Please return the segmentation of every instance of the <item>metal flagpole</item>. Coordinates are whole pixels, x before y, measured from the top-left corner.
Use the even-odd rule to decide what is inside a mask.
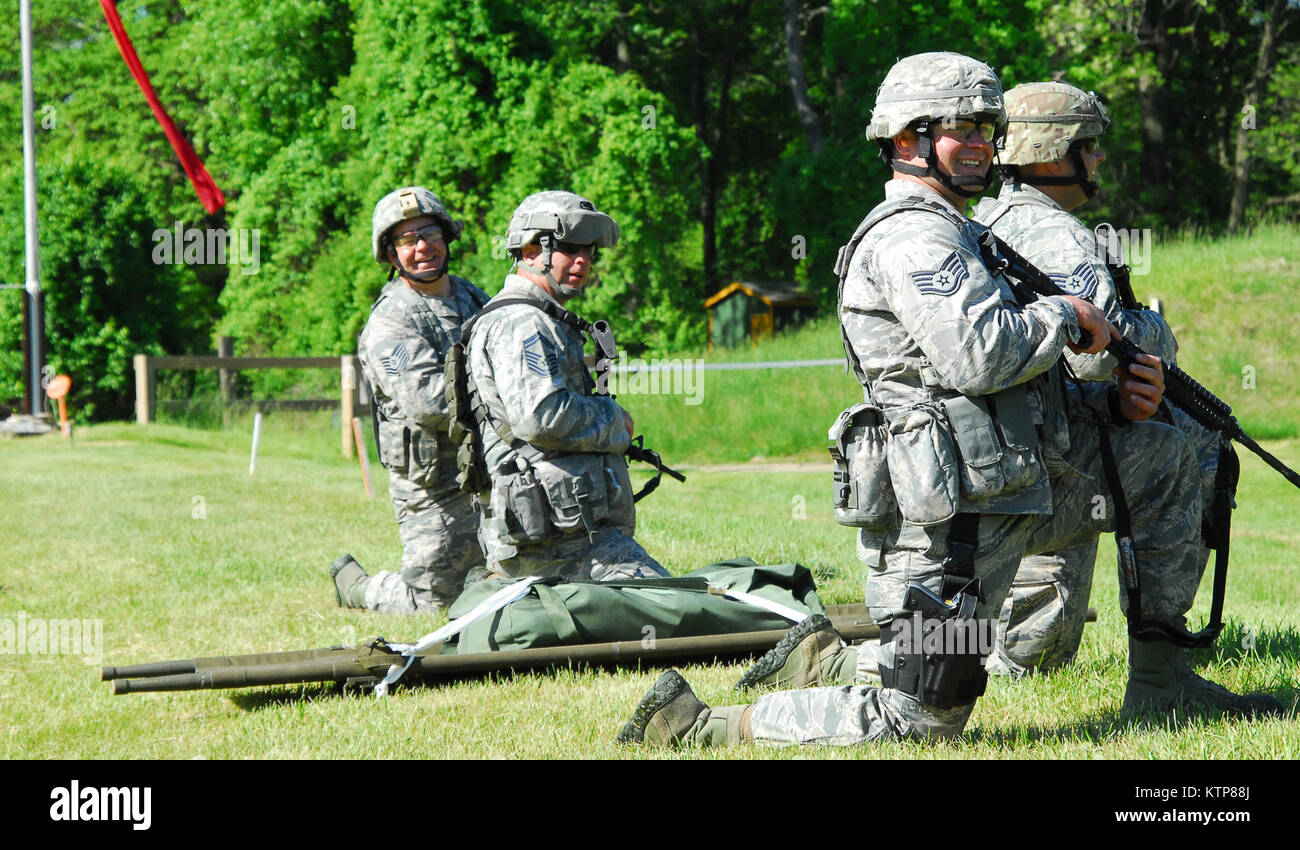
[[[24,181],[25,211],[26,278],[25,287],[30,300],[28,338],[30,357],[30,372],[28,379],[31,415],[38,416],[44,412],[42,379],[44,326],[39,277],[39,249],[37,226],[36,167],[34,137],[34,110],[30,0],[20,0],[20,11],[23,117],[24,136],[23,140],[25,175]]]

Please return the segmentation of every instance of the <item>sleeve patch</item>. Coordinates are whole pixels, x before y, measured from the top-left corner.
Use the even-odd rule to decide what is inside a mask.
[[[946,296],[955,292],[969,276],[968,268],[960,255],[954,250],[937,270],[912,272],[911,277],[921,293]]]
[[[1099,283],[1095,270],[1090,262],[1083,261],[1069,274],[1052,274],[1048,276],[1067,294],[1090,300],[1095,296]]]
[[[558,362],[553,348],[550,343],[537,332],[523,341],[523,354],[525,367],[533,373],[543,377],[552,377],[558,373]]]
[[[396,376],[407,366],[410,360],[410,355],[406,348],[402,343],[398,343],[388,354],[381,357],[381,361],[385,372],[389,375]]]

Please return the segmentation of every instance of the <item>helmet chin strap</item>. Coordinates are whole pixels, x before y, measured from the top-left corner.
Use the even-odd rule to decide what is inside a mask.
[[[1024,174],[1022,169],[1017,169],[1016,181],[1036,186],[1059,186],[1078,185],[1084,192],[1088,199],[1095,197],[1099,191],[1099,184],[1094,180],[1088,179],[1086,169],[1080,152],[1076,149],[1069,152],[1069,156],[1074,168],[1074,175],[1058,177],[1038,176],[1028,176]]]
[[[446,251],[442,264],[437,268],[422,272],[410,272],[403,266],[394,249],[390,246],[388,255],[394,269],[390,271],[389,280],[392,280],[396,274],[420,284],[435,284],[448,273],[450,258],[450,251]]]
[[[972,198],[984,192],[991,183],[993,168],[989,168],[983,176],[975,175],[949,175],[939,168],[930,129],[923,134],[918,134],[920,146],[918,156],[924,158],[927,164],[925,168],[907,163],[895,157],[891,162],[891,166],[899,172],[923,177],[929,176],[934,178],[950,191],[962,197]]]
[[[560,283],[551,272],[553,259],[554,237],[549,233],[543,233],[538,240],[542,250],[543,267],[541,274],[550,286],[553,293],[557,293],[566,301],[584,294],[584,286],[574,286]]]

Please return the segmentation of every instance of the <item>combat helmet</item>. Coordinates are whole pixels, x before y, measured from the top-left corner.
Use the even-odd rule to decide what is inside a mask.
[[[879,87],[874,108],[865,135],[880,144],[882,160],[896,171],[913,175],[934,177],[950,190],[964,197],[973,197],[988,187],[993,170],[984,176],[947,174],[938,168],[934,150],[932,125],[941,121],[965,120],[992,121],[996,127],[995,138],[987,140],[997,147],[1005,130],[1006,120],[1001,83],[991,67],[968,56],[949,52],[931,52],[905,57],[892,67]],[[893,137],[909,127],[920,136],[920,155],[928,163],[924,168],[901,161],[894,156]]]
[[[1062,82],[1039,82],[1019,85],[1006,93],[1005,100],[1008,118],[1008,128],[1001,160],[1003,173],[1010,179],[1035,185],[1068,185],[1077,183],[1091,199],[1098,191],[1097,183],[1089,178],[1076,142],[1100,136],[1110,125],[1110,117],[1097,95]],[[1051,163],[1063,159],[1069,153],[1076,173],[1066,177],[1026,176],[1018,166],[1038,163]]]
[[[597,210],[592,202],[574,193],[565,191],[542,191],[529,196],[516,208],[507,227],[506,238],[506,249],[517,261],[522,259],[523,246],[536,242],[542,249],[543,275],[554,288],[567,298],[581,294],[582,288],[559,283],[551,274],[552,254],[558,242],[564,241],[601,248],[611,247],[617,243],[620,233],[617,223],[608,215]]]
[[[398,189],[386,195],[376,204],[372,218],[372,254],[376,261],[383,265],[392,264],[393,268],[390,278],[399,271],[402,275],[421,282],[433,282],[446,274],[449,255],[440,269],[417,273],[411,273],[402,268],[394,253],[390,260],[391,241],[387,233],[396,225],[406,220],[426,216],[435,219],[442,230],[444,242],[449,244],[460,235],[461,225],[452,219],[445,206],[430,190],[421,186],[412,186]]]

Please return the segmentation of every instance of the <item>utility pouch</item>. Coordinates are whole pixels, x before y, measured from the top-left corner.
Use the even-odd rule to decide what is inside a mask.
[[[959,501],[959,481],[958,462],[951,435],[934,410],[927,406],[918,406],[901,412],[899,418],[891,423],[886,452],[889,476],[896,499],[904,520],[914,525],[929,526],[945,522],[956,514]]]
[[[843,525],[881,531],[897,523],[896,503],[886,455],[889,435],[887,422],[881,410],[872,403],[862,402],[843,411],[828,431],[829,449],[833,462],[833,505],[835,521]]]
[[[1043,472],[1038,456],[1038,432],[1029,402],[1027,386],[1022,384],[1002,391],[988,398],[990,411],[994,414],[1005,450],[1002,459],[1002,471],[1005,491],[1015,491],[1033,485]]]
[[[438,466],[438,451],[439,443],[436,435],[417,427],[408,427],[406,431],[408,438],[408,463],[405,472],[406,476],[414,485],[427,487],[434,484],[437,478]]]
[[[607,480],[602,455],[586,453],[542,459],[533,464],[543,485],[550,510],[548,518],[561,532],[584,527],[590,534],[596,525],[610,517]]]
[[[961,484],[963,494],[975,499],[986,498],[1002,491],[1005,485],[1002,469],[1003,451],[997,433],[997,427],[989,413],[987,402],[981,397],[956,396],[942,400],[944,405],[961,458]]]
[[[552,533],[548,520],[544,489],[531,469],[509,478],[506,483],[506,523],[511,543],[522,544],[543,540]]]
[[[408,430],[400,421],[386,420],[380,420],[378,427],[378,451],[380,463],[385,467],[405,476],[408,470],[409,444]]]

